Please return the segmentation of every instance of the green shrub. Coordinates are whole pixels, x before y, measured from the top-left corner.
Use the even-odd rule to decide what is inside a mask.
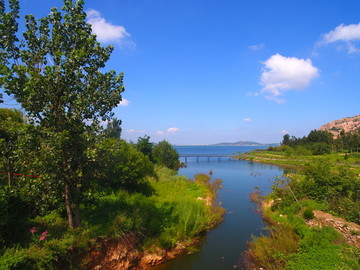
[[[247,256],[249,256],[251,260],[250,267],[252,269],[257,269],[261,268],[270,269],[284,269],[287,262],[289,256],[297,251],[298,247],[298,237],[291,226],[283,224],[270,228],[269,236],[254,237],[253,241],[248,245]]]
[[[303,217],[307,220],[313,219],[314,218],[314,214],[312,210],[308,208],[306,208],[303,213]]]

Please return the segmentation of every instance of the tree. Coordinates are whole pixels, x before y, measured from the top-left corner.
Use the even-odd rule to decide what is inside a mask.
[[[152,155],[156,163],[165,166],[170,169],[176,170],[178,169],[180,165],[179,160],[179,155],[177,152],[170,143],[165,140],[164,140],[160,142],[153,148]]]
[[[9,0],[10,12],[5,12],[4,0],[0,0],[0,17],[2,38],[0,42],[1,55],[0,84],[7,94],[12,95],[22,106],[37,129],[40,137],[45,139],[41,143],[42,151],[48,151],[47,155],[53,162],[51,170],[44,167],[39,174],[48,181],[50,186],[62,187],[70,229],[80,226],[80,216],[79,211],[82,189],[84,182],[90,175],[91,160],[87,154],[94,147],[93,142],[99,128],[99,120],[110,120],[112,116],[111,110],[121,101],[121,94],[124,90],[122,73],[118,74],[112,70],[106,73],[102,71],[113,50],[112,46],[102,47],[93,34],[90,25],[85,22],[86,14],[83,9],[84,0],[64,0],[64,5],[61,12],[57,8],[53,8],[48,16],[36,20],[33,15],[26,15],[26,29],[20,42],[17,37],[18,26],[16,21],[19,17],[19,7],[18,0]],[[39,163],[47,161],[41,159]]]
[[[289,145],[290,141],[290,135],[289,134],[285,134],[283,137],[283,142],[282,140],[281,145]]]
[[[15,155],[15,150],[17,146],[17,142],[19,130],[25,123],[24,117],[21,111],[14,109],[8,109],[0,108],[0,150],[1,156],[4,162],[5,163],[3,167],[6,168],[7,178],[7,183],[10,188],[12,181],[13,166],[13,162]]]
[[[123,122],[115,117],[111,120],[113,121],[108,122],[106,129],[104,131],[106,137],[109,138],[120,138],[121,136],[122,129],[121,128],[121,123]]]
[[[145,179],[145,176],[154,175],[154,166],[147,156],[146,156],[139,151],[132,145],[123,140],[112,138],[108,138],[101,142],[97,147],[97,163],[99,170],[98,178],[100,179],[100,186],[111,187],[111,190],[119,190],[121,187],[131,191],[143,191],[142,189],[147,187]]]
[[[139,137],[136,144],[135,145],[136,148],[145,155],[148,156],[151,161],[155,161],[153,159],[152,153],[153,147],[153,143],[150,142],[150,136],[146,135],[143,136],[145,137]]]

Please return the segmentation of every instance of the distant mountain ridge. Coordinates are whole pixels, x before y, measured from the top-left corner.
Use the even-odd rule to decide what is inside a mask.
[[[226,142],[215,144],[211,144],[214,146],[277,146],[280,144],[276,143],[266,144],[250,141],[237,141],[239,142],[230,143]]]
[[[332,133],[335,139],[343,129],[345,132],[346,133],[358,130],[360,129],[360,115],[358,115],[351,117],[347,117],[337,120],[332,121],[320,127],[318,130],[326,131]]]

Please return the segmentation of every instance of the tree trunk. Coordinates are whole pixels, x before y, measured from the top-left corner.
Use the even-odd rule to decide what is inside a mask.
[[[76,203],[75,206],[74,210],[75,222],[75,227],[80,227],[81,223],[80,216],[80,207],[79,203]]]
[[[10,158],[7,159],[7,163],[8,179],[8,185],[10,188],[12,181],[12,175],[11,162]]]
[[[74,223],[73,214],[71,206],[71,196],[70,191],[69,184],[66,184],[65,189],[65,194],[66,210],[68,218],[69,227],[72,229],[74,229],[76,227]]]
[[[76,199],[74,211],[75,222],[75,226],[78,227],[81,225],[80,214],[80,202],[79,204],[80,196],[80,187],[78,184],[76,188],[76,193],[77,197]]]

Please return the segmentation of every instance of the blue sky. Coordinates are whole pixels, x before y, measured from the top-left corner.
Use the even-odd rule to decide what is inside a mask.
[[[206,0],[87,0],[85,7],[88,13],[88,20],[102,45],[112,44],[116,47],[106,68],[125,73],[124,83],[127,90],[123,93],[123,102],[114,110],[115,116],[123,121],[123,139],[136,141],[139,136],[149,135],[154,142],[165,139],[174,144],[206,144],[247,140],[265,143],[280,142],[285,132],[300,137],[330,121],[359,114],[360,78],[360,2],[345,0],[330,1],[320,0],[313,1],[227,0],[222,1]],[[38,17],[46,15],[53,6],[62,7],[62,0],[20,0],[23,15],[33,13]],[[4,106],[11,107],[12,102],[7,99]]]

